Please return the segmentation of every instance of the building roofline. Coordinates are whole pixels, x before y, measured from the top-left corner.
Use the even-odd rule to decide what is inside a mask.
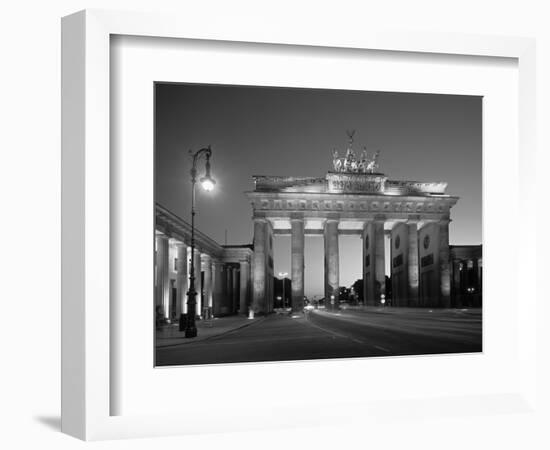
[[[168,227],[174,227],[174,231],[179,235],[182,240],[188,240],[191,233],[191,224],[159,203],[155,201],[155,225],[157,225],[157,216],[165,216],[168,220]],[[195,227],[195,238],[199,245],[203,247],[210,247],[210,250],[220,255],[224,249],[237,248],[253,248],[252,244],[234,245],[222,245],[212,238]]]

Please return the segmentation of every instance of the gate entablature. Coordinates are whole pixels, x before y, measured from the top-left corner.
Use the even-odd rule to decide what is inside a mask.
[[[316,217],[326,217],[332,214],[336,213],[343,218],[352,218],[357,219],[366,218],[379,214],[384,214],[392,218],[406,218],[411,214],[421,214],[433,219],[449,214],[451,208],[457,202],[458,198],[449,196],[410,196],[359,194],[314,194],[305,192],[301,193],[284,193],[255,191],[245,193],[251,203],[254,215],[266,217],[288,217],[295,213],[301,213],[305,216]]]

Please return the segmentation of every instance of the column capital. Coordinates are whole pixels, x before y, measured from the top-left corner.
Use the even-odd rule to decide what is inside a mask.
[[[299,212],[292,212],[289,218],[291,222],[294,221],[304,221],[304,214]]]
[[[407,216],[407,220],[406,223],[409,224],[418,224],[421,220],[421,219],[420,215],[415,214],[411,214]]]
[[[439,224],[445,226],[445,225],[449,225],[451,221],[451,219],[449,218],[443,218],[438,221]]]
[[[385,215],[383,214],[377,214],[373,217],[373,221],[377,223],[384,222],[386,222],[387,219]]]

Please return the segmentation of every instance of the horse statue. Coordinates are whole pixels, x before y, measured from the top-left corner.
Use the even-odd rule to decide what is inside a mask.
[[[366,170],[368,162],[368,157],[366,148],[364,147],[359,159],[357,166],[357,171],[360,173],[366,173]]]
[[[368,163],[366,167],[366,172],[371,174],[376,172],[379,168],[378,159],[380,153],[379,149],[378,151],[376,151],[372,158]]]
[[[338,172],[342,171],[343,165],[344,167],[344,162],[345,158],[339,157],[338,151],[335,148],[333,151],[333,166],[335,171]]]
[[[347,132],[350,139],[350,145],[346,151],[345,156],[341,157],[336,149],[334,149],[332,154],[334,171],[339,172],[359,173],[370,174],[377,173],[379,168],[378,159],[381,151],[376,151],[370,160],[365,146],[359,157],[356,156],[351,146],[353,139],[353,132]]]
[[[344,171],[349,172],[352,170],[352,166],[354,161],[355,161],[355,155],[352,149],[348,148],[346,152],[346,155],[344,159]]]

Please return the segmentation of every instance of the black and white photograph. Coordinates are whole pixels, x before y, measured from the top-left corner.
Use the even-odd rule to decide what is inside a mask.
[[[472,353],[482,352],[483,263],[482,253],[482,96],[274,87],[167,83],[157,82],[154,87],[154,192],[154,290],[151,301],[155,341],[155,366],[169,366]]]

